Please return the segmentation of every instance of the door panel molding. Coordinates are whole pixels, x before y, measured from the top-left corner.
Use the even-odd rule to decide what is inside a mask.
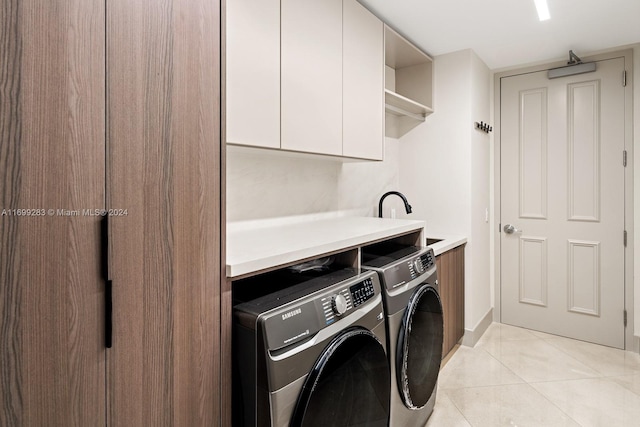
[[[519,116],[521,132],[519,138],[520,156],[520,192],[519,196],[520,218],[547,219],[547,202],[548,198],[547,189],[548,166],[547,157],[547,145],[548,141],[547,130],[547,88],[539,88],[530,90],[520,91],[520,112]],[[539,182],[539,186],[531,193],[524,183]],[[528,132],[529,129],[537,129],[541,132]]]
[[[600,251],[600,242],[591,241],[575,240],[568,240],[567,262],[568,266],[567,301],[567,310],[571,312],[596,316],[600,316],[600,301],[601,287],[600,266],[601,262]]]
[[[567,164],[568,190],[568,220],[576,221],[600,222],[601,185],[600,178],[600,164],[599,155],[601,147],[600,123],[601,117],[600,106],[600,79],[591,81],[569,84],[567,88],[568,146]],[[576,168],[576,159],[590,159],[591,169]],[[589,122],[591,126],[580,126]]]
[[[548,260],[547,237],[540,237],[524,236],[520,238],[519,253],[520,270],[519,291],[519,302],[544,307],[548,306]]]

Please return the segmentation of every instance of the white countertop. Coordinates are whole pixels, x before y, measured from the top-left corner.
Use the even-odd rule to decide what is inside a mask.
[[[333,252],[361,245],[378,240],[423,229],[425,225],[424,221],[367,217],[340,216],[327,218],[293,218],[289,221],[274,221],[238,223],[230,223],[227,227],[227,236],[226,273],[227,277],[233,278]]]
[[[437,239],[442,240],[428,246],[434,250],[435,257],[467,242],[466,237],[461,236],[443,235],[436,233],[427,233],[426,239]]]

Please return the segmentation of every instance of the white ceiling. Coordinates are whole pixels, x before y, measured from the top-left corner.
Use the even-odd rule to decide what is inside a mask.
[[[571,48],[578,56],[606,49],[640,42],[640,0],[548,0],[551,20],[539,21],[533,0],[358,0],[386,22],[429,54],[433,56],[469,48],[474,50],[484,61],[490,69],[496,69],[568,57],[568,52]]]

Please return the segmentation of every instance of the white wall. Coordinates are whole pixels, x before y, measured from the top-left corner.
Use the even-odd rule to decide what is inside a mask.
[[[471,202],[471,243],[468,253],[471,264],[474,286],[469,290],[472,303],[470,309],[471,324],[467,325],[469,329],[475,329],[477,323],[481,321],[493,305],[491,294],[490,269],[490,199],[490,135],[473,128],[471,132],[470,150],[471,154],[471,173],[470,180]],[[482,121],[491,123],[490,106],[490,88],[491,74],[489,69],[472,50],[471,55],[471,114],[469,122]]]
[[[469,121],[471,104],[470,89],[470,50],[439,56],[434,59],[434,113],[428,116],[425,122],[410,131],[400,139],[400,181],[402,190],[409,199],[413,207],[413,217],[427,221],[427,234],[441,234],[468,235],[470,214],[470,166],[469,133],[472,125]]]
[[[358,210],[361,215],[372,216],[377,215],[377,205],[379,197],[386,191],[398,189],[399,178],[398,171],[398,140],[387,138],[385,142],[385,160],[381,162],[344,160],[330,157],[233,146],[227,146],[227,218],[230,222],[319,213],[342,210]],[[397,201],[385,202],[385,207],[393,206]]]
[[[424,123],[415,128],[400,139],[400,188],[409,199],[414,207],[413,218],[427,220],[427,235],[449,234],[466,236],[468,240],[465,255],[465,330],[474,331],[483,318],[490,312],[492,305],[489,277],[489,224],[485,220],[485,211],[489,206],[489,188],[490,184],[489,167],[489,135],[474,128],[474,121],[490,121],[490,73],[487,67],[473,51],[466,50],[434,57],[434,113],[428,117]]]
[[[378,216],[378,201],[385,192],[393,190],[399,191],[399,168],[399,148],[401,143],[397,139],[385,138],[385,145],[384,162],[361,161],[345,162],[342,166],[338,184],[339,202],[339,210],[362,210],[366,216]],[[388,217],[390,209],[394,208],[399,212],[405,208],[400,199],[396,197],[390,197],[384,200],[384,216]]]
[[[321,157],[315,158],[275,151],[232,146],[227,146],[227,220],[231,222],[329,211],[338,209],[337,189],[341,163]]]

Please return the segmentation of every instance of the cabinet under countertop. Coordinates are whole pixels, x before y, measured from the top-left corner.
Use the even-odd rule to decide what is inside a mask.
[[[436,254],[436,264],[438,272],[439,290],[444,316],[443,356],[445,356],[460,342],[464,335],[465,329],[464,323],[465,301],[465,243],[448,248]]]

